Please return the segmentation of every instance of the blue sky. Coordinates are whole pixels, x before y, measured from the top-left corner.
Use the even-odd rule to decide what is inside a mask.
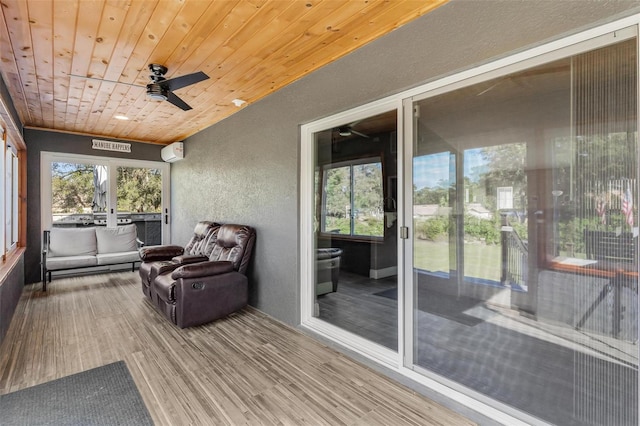
[[[413,175],[414,183],[418,189],[426,187],[435,187],[441,179],[446,182],[449,180],[450,162],[453,160],[448,152],[426,155],[414,158],[413,165]],[[477,148],[464,151],[464,175],[474,181],[478,180],[480,173],[486,171],[486,163],[483,159],[481,154],[482,148]],[[453,164],[451,168],[453,171]]]

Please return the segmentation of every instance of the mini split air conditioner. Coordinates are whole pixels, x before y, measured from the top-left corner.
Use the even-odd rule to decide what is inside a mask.
[[[161,151],[161,156],[164,161],[171,163],[180,160],[184,158],[184,151],[183,142],[175,142],[165,147]]]

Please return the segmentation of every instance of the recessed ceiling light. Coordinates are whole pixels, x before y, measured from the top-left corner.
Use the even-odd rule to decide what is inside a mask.
[[[120,120],[128,120],[130,119],[126,116],[122,115],[115,115],[114,118]]]
[[[233,99],[232,102],[236,107],[239,107],[246,103],[246,101],[241,99]]]

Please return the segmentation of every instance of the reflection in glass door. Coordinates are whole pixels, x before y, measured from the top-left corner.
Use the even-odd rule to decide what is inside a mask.
[[[638,239],[637,46],[635,38],[606,47],[430,97],[416,97],[405,121],[412,122],[412,170],[413,262],[410,293],[411,308],[410,367],[426,375],[434,373],[511,407],[553,424],[638,425]]]
[[[397,110],[387,112],[323,130],[314,134],[315,181],[314,196],[314,278],[315,316],[325,322],[388,349],[398,351],[398,340],[397,181]]]

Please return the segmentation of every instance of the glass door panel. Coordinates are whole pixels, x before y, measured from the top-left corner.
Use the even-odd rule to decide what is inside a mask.
[[[136,225],[138,238],[147,245],[156,245],[161,244],[162,228],[162,171],[156,168],[142,167],[132,167],[118,166],[117,171],[117,221],[119,225],[132,223]]]
[[[450,251],[451,247],[455,247],[455,240],[450,239],[451,222],[453,218],[450,200],[451,187],[455,180],[455,174],[451,175],[450,164],[451,153],[447,151],[438,153],[419,155],[414,157],[413,164],[414,185],[413,208],[413,226],[415,230],[414,251],[414,265],[416,269],[434,275],[449,278],[451,271],[456,271],[455,256],[451,256]]]
[[[93,226],[103,217],[106,226],[106,211],[108,196],[108,178],[106,165],[90,163],[59,161],[50,162],[51,183],[51,200],[50,211],[53,227],[82,227]]]
[[[434,373],[532,416],[554,424],[638,425],[638,219],[637,62],[636,39],[630,40],[434,96],[416,98],[406,120],[412,122],[412,190],[413,238],[407,241],[413,254],[410,293],[410,367],[426,375]]]
[[[315,133],[314,248],[315,252],[314,285],[316,317],[339,328],[394,351],[398,348],[398,332],[397,189],[397,111],[393,111],[370,117]]]

